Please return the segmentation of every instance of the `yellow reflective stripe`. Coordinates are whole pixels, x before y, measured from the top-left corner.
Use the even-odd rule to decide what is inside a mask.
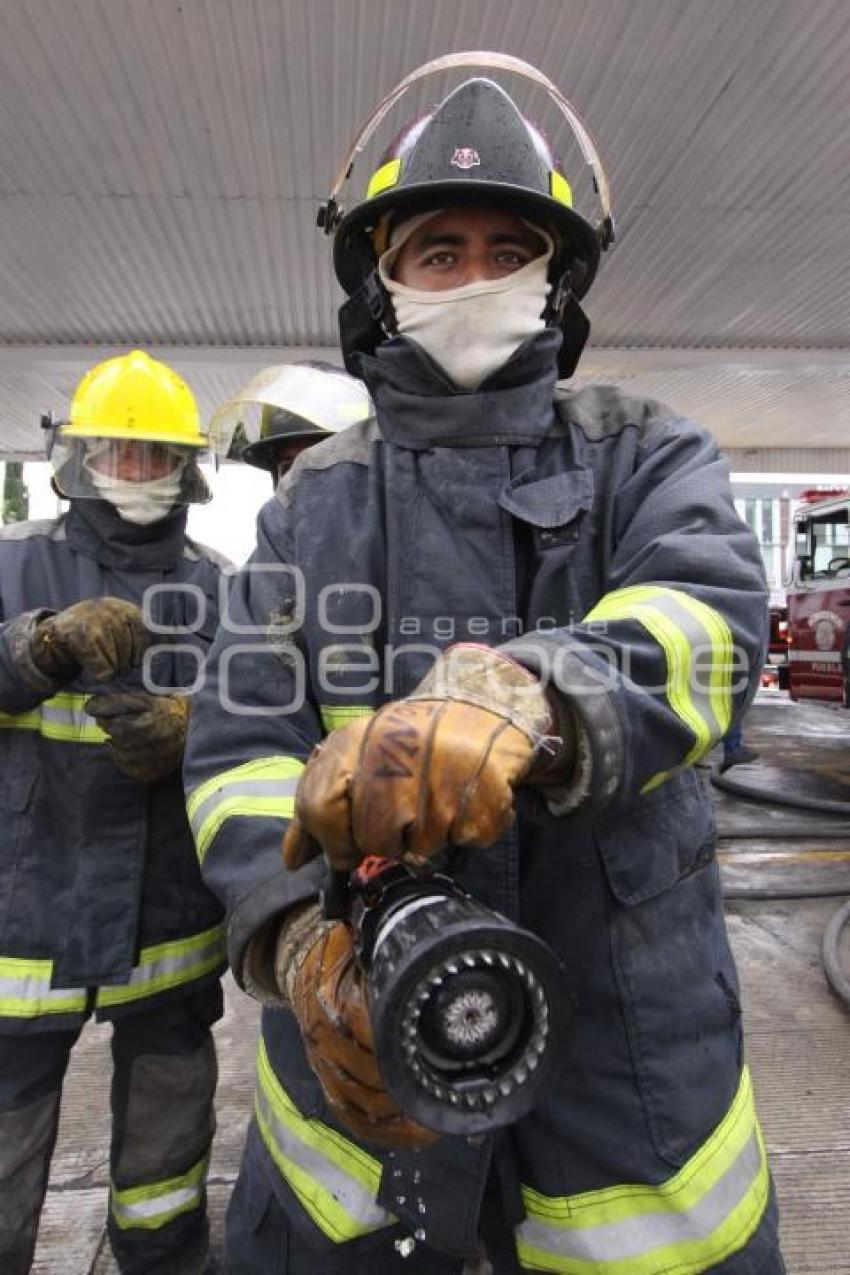
[[[165,941],[142,949],[138,965],[133,968],[128,983],[118,986],[101,987],[97,992],[96,1005],[101,1008],[124,1004],[156,994],[201,978],[224,964],[226,957],[225,926],[222,922],[200,933],[181,939]]]
[[[366,195],[367,200],[372,198],[383,191],[396,185],[400,177],[402,162],[401,158],[395,158],[381,165],[373,174],[368,184]]]
[[[672,590],[675,594],[677,602],[697,618],[708,633],[712,649],[712,657],[710,675],[710,700],[721,738],[726,734],[731,722],[732,705],[731,690],[733,655],[733,640],[731,630],[721,613],[689,594]]]
[[[686,637],[671,623],[667,617],[650,606],[633,600],[621,600],[615,594],[606,598],[586,617],[586,621],[633,620],[641,624],[661,646],[665,654],[667,669],[666,693],[674,712],[688,727],[695,736],[695,743],[689,752],[687,760],[693,760],[711,745],[711,727],[694,707],[688,692],[688,682],[691,666],[691,647]]]
[[[100,744],[107,740],[107,735],[92,717],[85,713],[83,705],[90,698],[88,694],[61,692],[45,701],[35,709],[19,715],[0,713],[0,728],[11,729],[24,729],[36,731],[46,738],[64,742]]]
[[[320,1229],[335,1242],[344,1242],[393,1223],[396,1218],[379,1206],[376,1200],[382,1169],[381,1163],[335,1130],[318,1120],[302,1116],[274,1074],[261,1038],[257,1060],[258,1081],[255,1112],[260,1133],[272,1159],[306,1212]]]
[[[550,192],[553,198],[562,204],[571,208],[573,203],[571,187],[568,181],[561,173],[553,169],[550,173]]]
[[[320,705],[319,710],[323,727],[327,733],[333,730],[346,725],[355,720],[374,715],[376,710],[372,706],[358,705]]]
[[[214,776],[193,790],[187,799],[187,812],[201,862],[224,822],[231,817],[261,817],[291,819],[294,814],[294,800],[298,781],[304,769],[304,763],[292,757],[281,755],[256,759]]]
[[[120,1229],[125,1230],[133,1228],[159,1229],[178,1216],[201,1205],[209,1158],[206,1154],[201,1160],[184,1174],[156,1183],[120,1190],[112,1182],[110,1207],[113,1218]]]
[[[517,1230],[517,1248],[523,1268],[576,1275],[658,1275],[693,1275],[711,1269],[745,1245],[759,1224],[769,1193],[769,1177],[763,1141],[758,1127],[749,1072],[745,1067],[732,1107],[711,1136],[675,1176],[659,1186],[625,1185],[568,1197],[546,1197],[524,1185],[522,1190],[528,1216]]]
[[[32,1018],[50,1014],[81,1013],[86,1009],[86,992],[84,988],[52,989],[50,985],[52,976],[53,962],[49,959],[28,960],[20,958],[0,957],[0,1015],[19,1018]]]
[[[138,965],[134,967],[127,985],[101,987],[97,992],[95,1004],[100,1008],[123,1004],[148,997],[198,979],[224,965],[226,958],[225,929],[221,923],[198,934],[182,939],[165,941],[142,949]],[[81,1013],[87,1008],[87,992],[85,988],[50,988],[54,962],[50,959],[33,960],[4,957],[0,960],[0,1016],[32,1018],[50,1014]]]
[[[0,712],[0,729],[26,729],[39,731],[41,723],[41,714],[36,710],[32,710],[25,713],[17,714],[9,714]]]
[[[586,622],[632,620],[641,624],[664,650],[667,673],[666,694],[672,709],[694,735],[694,744],[677,767],[655,774],[640,790],[645,793],[658,786],[677,770],[694,762],[726,733],[731,717],[732,636],[726,621],[717,611],[682,591],[660,586],[630,586],[605,596],[585,618]],[[701,710],[693,697],[700,687],[693,677],[693,653],[699,637],[707,637],[711,650],[708,690]],[[696,620],[698,631],[691,625],[690,632],[685,626],[688,619]]]

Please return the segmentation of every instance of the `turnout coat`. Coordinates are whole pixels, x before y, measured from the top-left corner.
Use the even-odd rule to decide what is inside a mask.
[[[563,964],[576,1015],[563,1066],[531,1114],[495,1137],[444,1139],[422,1153],[383,1152],[355,1142],[331,1117],[288,1010],[266,1008],[259,1051],[256,1108],[244,1165],[259,1221],[270,1192],[319,1250],[321,1270],[346,1270],[346,1255],[384,1241],[391,1227],[455,1256],[474,1253],[484,1181],[496,1162],[523,1267],[607,1275],[757,1270],[776,1244],[770,1182],[742,1050],[738,983],[723,921],[711,800],[693,766],[745,707],[757,683],[766,623],[765,583],[757,544],[733,508],[726,464],[711,436],[663,406],[602,387],[571,391],[555,387],[556,333],[531,339],[475,393],[456,393],[424,351],[398,337],[361,362],[378,416],[304,453],[259,518],[257,551],[237,580],[196,701],[186,761],[188,808],[206,878],[227,906],[229,955],[238,980],[247,943],[295,902],[316,896],[323,873],[317,861],[290,875],[281,864],[280,844],[307,755],[327,732],[413,689],[442,648],[461,639],[498,646],[557,685],[568,699],[580,731],[579,763],[551,804],[521,788],[516,826],[498,846],[464,854],[458,880],[478,898],[542,936]]]
[[[59,519],[14,524],[0,529],[0,1033],[73,1029],[94,1009],[101,1019],[150,1008],[158,999],[190,993],[221,976],[226,963],[221,905],[202,881],[186,814],[180,770],[150,786],[123,775],[109,756],[102,730],[83,709],[88,696],[100,690],[142,690],[140,669],[104,687],[84,677],[61,687],[39,673],[28,658],[29,637],[38,618],[87,598],[110,595],[141,604],[150,588],[150,614],[161,631],[154,637],[150,673],[159,690],[190,689],[217,625],[223,559],[185,537],[186,508],[147,528],[126,524],[106,502],[79,500]]]

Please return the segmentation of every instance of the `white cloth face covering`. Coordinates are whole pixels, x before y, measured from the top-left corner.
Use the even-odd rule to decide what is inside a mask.
[[[535,225],[530,227],[547,243],[547,251],[517,270],[498,279],[471,283],[454,289],[431,291],[412,288],[391,278],[390,272],[401,247],[425,222],[439,215],[439,211],[412,217],[397,228],[390,248],[381,255],[378,265],[380,277],[392,300],[399,333],[414,340],[440,365],[459,388],[472,391],[503,364],[525,340],[546,327],[542,315],[551,286],[548,280],[548,268],[555,246],[550,236]]]
[[[121,479],[101,472],[90,463],[103,448],[99,448],[89,452],[83,463],[99,496],[113,505],[123,520],[138,525],[148,525],[165,517],[173,507],[180,491],[185,460],[181,457],[175,457],[175,467],[170,473],[158,478],[137,482]]]

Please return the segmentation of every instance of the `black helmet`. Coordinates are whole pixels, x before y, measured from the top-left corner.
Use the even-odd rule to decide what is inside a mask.
[[[265,368],[213,413],[209,429],[211,447],[217,455],[248,463],[275,473],[274,451],[278,444],[303,439],[320,440],[372,415],[371,401],[365,386],[335,365],[316,360],[302,361]]]
[[[580,298],[588,290],[599,264],[600,244],[593,227],[573,210],[570,186],[558,167],[547,143],[537,128],[521,115],[510,96],[490,79],[472,78],[457,88],[433,111],[410,124],[397,136],[369,183],[365,199],[342,218],[334,240],[334,264],[339,281],[350,296],[363,281],[363,255],[356,242],[359,235],[378,236],[373,249],[378,255],[387,244],[389,222],[423,211],[465,205],[503,206],[548,229],[557,244],[552,270],[559,275],[571,271],[573,293]]]
[[[276,473],[275,452],[281,442],[309,439],[317,441],[330,436],[330,431],[321,428],[297,414],[265,404],[261,409],[260,440],[238,447],[237,459],[272,473]]]
[[[590,327],[578,304],[594,280],[601,253],[614,238],[607,198],[607,184],[589,138],[567,103],[540,73],[518,60],[495,54],[465,54],[437,60],[409,76],[403,85],[450,65],[498,65],[542,82],[565,112],[592,166],[594,182],[604,215],[596,227],[573,209],[571,188],[540,130],[521,114],[511,97],[493,80],[477,77],[465,81],[431,111],[403,128],[370,180],[364,200],[345,213],[335,205],[342,180],[318,217],[327,232],[335,231],[334,262],[337,277],[351,299],[340,311],[341,343],[349,370],[356,370],[356,352],[369,352],[396,329],[391,302],[378,276],[376,264],[394,222],[420,212],[458,206],[502,207],[529,220],[550,232],[556,246],[548,270],[553,289],[544,316],[549,324],[563,328],[565,338],[559,362],[560,373],[567,376],[574,368]],[[351,159],[404,88],[400,85],[376,111],[349,157],[344,172],[350,171]]]

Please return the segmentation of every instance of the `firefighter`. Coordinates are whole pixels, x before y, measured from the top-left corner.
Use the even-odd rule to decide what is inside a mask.
[[[289,470],[300,453],[356,422],[366,420],[372,414],[370,401],[364,385],[333,364],[317,360],[304,360],[290,364],[276,365],[263,370],[250,380],[237,394],[214,413],[210,423],[210,442],[217,452],[269,472],[275,487]]]
[[[67,421],[47,424],[56,487],[70,507],[56,519],[11,525],[0,530],[0,747],[3,751],[0,840],[0,1269],[7,1275],[29,1272],[56,1134],[63,1080],[71,1051],[87,1018],[112,1022],[112,1114],[108,1235],[121,1272],[196,1275],[207,1267],[206,1173],[214,1127],[213,1101],[217,1072],[211,1028],[223,1011],[220,978],[226,963],[221,907],[201,879],[185,811],[180,772],[192,688],[218,620],[223,559],[186,537],[187,505],[209,497],[197,460],[206,444],[192,392],[170,367],[136,351],[96,365],[79,381]]]
[[[349,296],[339,315],[345,364],[365,379],[377,417],[303,456],[260,515],[258,550],[231,595],[238,635],[219,632],[191,728],[185,769],[191,821],[207,879],[227,905],[230,962],[242,987],[264,1002],[255,1111],[228,1217],[228,1268],[236,1275],[287,1267],[358,1275],[520,1271],[774,1275],[781,1271],[776,1210],[742,1047],[738,981],[724,926],[710,799],[691,765],[722,737],[755,690],[767,592],[756,541],[734,512],[726,465],[710,436],[663,405],[604,387],[562,390],[588,331],[580,307],[612,228],[605,209],[596,226],[573,208],[569,184],[540,133],[492,78],[471,77],[400,135],[359,201],[340,220],[333,199],[325,208],[338,278]],[[564,1064],[533,1111],[497,1135],[438,1139],[410,1119],[387,1092],[374,1051],[364,982],[345,923],[323,918],[318,898],[328,865],[345,872],[370,853],[419,861],[460,846],[457,879],[472,895],[541,936],[561,961],[576,1014]]]

